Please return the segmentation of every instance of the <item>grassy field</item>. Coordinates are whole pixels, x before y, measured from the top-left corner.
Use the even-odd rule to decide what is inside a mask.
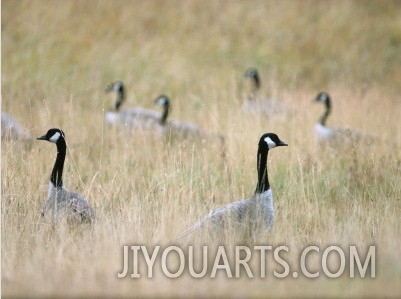
[[[36,297],[50,296],[157,297],[400,297],[401,199],[401,99],[401,4],[396,1],[122,1],[83,1],[2,0],[2,110],[14,115],[36,138],[54,126],[65,130],[68,147],[63,179],[67,187],[86,196],[96,211],[98,220],[92,230],[50,226],[42,221],[40,213],[46,199],[49,178],[56,152],[55,145],[36,140],[26,143],[2,140],[1,149],[1,283],[3,296]],[[154,278],[118,279],[124,245],[188,245],[176,241],[176,235],[214,208],[251,196],[256,184],[256,154],[258,138],[265,132],[276,132],[290,146],[272,150],[269,155],[269,175],[275,200],[276,220],[274,228],[262,238],[248,241],[242,245],[264,244],[289,246],[288,261],[296,270],[302,249],[309,245],[320,246],[322,252],[328,245],[336,245],[347,250],[353,244],[363,253],[371,245],[376,245],[376,278],[350,278],[348,267],[340,278],[275,278],[269,265],[267,278],[227,278],[223,269],[216,278],[194,279],[187,274],[177,279],[167,278],[157,266]],[[169,142],[150,132],[131,133],[107,127],[103,112],[113,107],[113,96],[103,93],[107,83],[121,79],[127,86],[127,107],[136,105],[154,109],[153,98],[163,93],[171,97],[173,118],[195,122],[212,132],[219,132],[226,137],[226,156],[222,157],[221,148],[212,141],[174,139]],[[324,108],[311,101],[321,89],[328,91],[333,98],[333,114],[327,122],[334,126],[349,126],[377,137],[373,145],[335,148],[321,148],[315,142],[314,125]],[[295,111],[287,122],[248,116],[240,110],[248,91],[243,74],[249,66],[257,67],[262,75],[263,94],[280,99]],[[332,257],[329,263],[338,270],[338,262]],[[145,277],[146,269],[142,260],[141,272]],[[205,240],[212,247],[217,245],[213,240]],[[283,268],[276,264],[274,268],[281,273]],[[322,269],[315,264],[311,270]]]

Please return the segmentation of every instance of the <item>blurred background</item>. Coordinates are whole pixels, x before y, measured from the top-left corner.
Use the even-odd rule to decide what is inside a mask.
[[[69,188],[85,195],[97,211],[99,223],[89,237],[67,231],[53,231],[41,224],[40,211],[45,201],[48,181],[55,154],[54,145],[2,141],[2,294],[18,296],[175,296],[254,296],[290,297],[303,296],[399,296],[400,265],[394,261],[399,257],[400,239],[400,192],[401,34],[401,1],[263,1],[205,1],[51,0],[3,0],[1,8],[2,44],[1,109],[15,117],[34,137],[42,135],[51,127],[60,127],[65,131],[69,150],[67,155],[64,181]],[[117,280],[116,273],[120,271],[122,246],[136,242],[151,244],[172,242],[174,236],[213,208],[250,196],[256,184],[256,146],[261,133],[275,131],[290,147],[276,150],[269,157],[269,171],[277,213],[276,226],[269,237],[260,241],[270,244],[287,244],[296,250],[310,244],[368,245],[379,244],[377,279],[351,279],[344,276],[335,280],[286,279],[282,280],[196,280],[191,279],[169,280],[162,276],[152,280]],[[104,92],[106,85],[115,80],[123,80],[127,90],[127,101],[122,108],[137,106],[158,110],[152,100],[161,94],[167,94],[172,100],[172,118],[195,122],[207,130],[225,135],[227,151],[224,161],[211,144],[199,142],[161,143],[158,136],[142,133],[127,135],[125,131],[111,130],[104,121],[104,113],[114,107],[114,96]],[[322,106],[312,102],[317,93],[324,90],[332,95],[333,113],[328,122],[332,126],[346,125],[373,135],[379,139],[373,147],[321,152],[315,141],[313,126],[323,112]],[[285,121],[244,115],[241,106],[251,90],[244,74],[249,67],[257,67],[261,76],[261,94],[281,101],[295,113]]]

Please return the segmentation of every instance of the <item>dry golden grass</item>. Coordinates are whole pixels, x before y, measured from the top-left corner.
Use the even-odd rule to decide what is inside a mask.
[[[97,211],[98,221],[91,231],[49,226],[41,222],[40,211],[45,201],[48,181],[56,150],[54,145],[35,141],[27,145],[14,141],[1,143],[2,243],[2,294],[12,296],[162,296],[293,297],[298,296],[399,297],[401,230],[400,224],[401,176],[400,86],[401,78],[401,9],[398,1],[251,1],[6,1],[2,0],[2,110],[11,113],[37,137],[53,126],[65,130],[68,145],[64,181],[68,188],[85,195]],[[308,245],[338,245],[344,248],[354,244],[362,251],[370,245],[376,245],[376,278],[349,278],[348,270],[338,279],[274,278],[271,270],[265,279],[234,278],[194,279],[186,275],[178,279],[167,279],[157,268],[153,279],[117,279],[117,272],[121,271],[123,245],[159,245],[178,244],[174,236],[214,208],[251,195],[256,185],[256,153],[258,139],[263,132],[275,131],[290,147],[271,150],[269,157],[269,175],[275,200],[276,222],[273,230],[260,240],[249,240],[249,244],[287,245],[290,249],[289,262],[295,266],[302,249]],[[109,128],[104,122],[104,111],[113,105],[110,96],[102,92],[107,83],[118,78],[127,84],[128,100],[125,107],[137,105],[153,108],[152,99],[163,92],[171,97],[174,118],[194,121],[215,132],[226,135],[227,157],[223,160],[218,145],[209,142],[175,140],[169,143],[152,134],[144,133],[129,134]],[[318,148],[312,128],[323,108],[311,100],[322,89],[332,94],[334,110],[328,122],[332,125],[346,125],[379,137],[373,146],[334,150]],[[258,67],[262,76],[264,93],[280,98],[297,112],[286,122],[275,122],[266,118],[245,116],[240,109],[246,92],[242,74],[249,65]]]

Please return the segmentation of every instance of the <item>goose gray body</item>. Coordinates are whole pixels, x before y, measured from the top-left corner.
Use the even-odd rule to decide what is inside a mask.
[[[222,230],[231,228],[237,232],[251,236],[257,236],[270,229],[274,225],[275,216],[273,202],[273,196],[270,189],[260,194],[255,194],[250,198],[231,203],[212,212],[197,222],[191,227],[179,235],[179,238],[183,238],[194,232],[198,232],[204,229],[207,234],[220,233]]]
[[[95,220],[95,213],[89,204],[87,199],[77,193],[70,191],[64,187],[55,187],[50,181],[49,188],[48,197],[42,211],[42,216],[48,219],[64,218],[69,222],[77,223],[84,222],[91,222]]]
[[[272,227],[275,217],[273,202],[273,197],[268,178],[267,167],[267,158],[269,150],[277,146],[287,146],[287,144],[280,140],[276,134],[272,133],[266,133],[260,138],[257,159],[258,182],[255,192],[252,197],[239,201],[231,203],[212,212],[208,215],[197,222],[191,227],[179,235],[179,239],[185,237],[193,233],[205,230],[209,233],[213,233],[228,229],[233,229],[238,232],[243,236],[257,236],[265,232]]]
[[[105,115],[106,122],[111,125],[117,125],[139,130],[143,129],[147,129],[153,126],[158,123],[160,116],[158,112],[148,109],[140,107],[128,108],[121,111],[120,109],[122,104],[125,102],[125,87],[121,81],[115,81],[106,87],[106,92],[114,91],[116,95],[116,100],[115,109],[112,111],[107,111]]]
[[[1,116],[1,135],[2,139],[8,139],[6,138],[14,139],[29,140],[31,139],[31,135],[29,134],[28,130],[18,123],[16,119],[10,115],[2,111]]]
[[[39,140],[45,140],[56,144],[57,148],[57,154],[56,159],[50,178],[47,200],[42,211],[42,216],[51,221],[65,220],[69,223],[90,223],[95,221],[95,213],[87,199],[77,193],[69,191],[63,184],[62,176],[66,152],[66,145],[64,132],[58,129],[50,129],[46,134],[37,138]]]
[[[243,103],[242,108],[246,113],[257,115],[263,115],[275,119],[286,117],[290,112],[286,105],[280,101],[274,99],[268,98],[261,98],[260,93],[261,83],[258,71],[254,68],[250,68],[245,72],[245,77],[251,79],[252,88],[251,92],[247,100]]]

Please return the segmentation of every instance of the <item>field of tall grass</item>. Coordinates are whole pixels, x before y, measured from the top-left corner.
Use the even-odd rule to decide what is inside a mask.
[[[65,131],[68,147],[63,181],[69,189],[84,194],[97,212],[97,223],[91,228],[74,228],[44,224],[40,213],[46,199],[49,178],[56,152],[55,145],[40,141],[25,142],[1,140],[1,284],[3,296],[32,297],[54,296],[151,297],[400,297],[401,199],[401,67],[401,6],[399,1],[156,1],[86,1],[2,0],[2,110],[11,114],[36,137],[55,126]],[[286,245],[290,251],[284,254],[292,269],[299,270],[299,257],[306,246],[315,245],[321,249],[310,266],[310,272],[321,271],[318,278],[297,277],[275,278],[272,270],[282,273],[283,269],[278,263],[267,263],[267,278],[248,278],[244,271],[239,278],[227,278],[226,270],[219,270],[216,278],[194,279],[187,273],[176,279],[166,277],[159,266],[155,266],[153,278],[147,278],[145,262],[141,259],[141,278],[117,278],[123,268],[123,245],[186,246],[191,243],[175,240],[178,234],[214,208],[251,196],[256,185],[256,154],[259,137],[266,132],[274,132],[290,146],[271,150],[268,164],[277,220],[272,230],[259,239],[247,239],[241,245]],[[168,141],[151,132],[133,132],[107,126],[103,114],[114,105],[112,95],[103,93],[106,84],[121,79],[127,87],[127,103],[122,107],[139,106],[155,109],[153,98],[165,93],[172,99],[172,118],[194,122],[212,132],[225,135],[225,153],[214,141],[176,138]],[[329,91],[333,100],[333,113],[327,123],[333,126],[349,126],[376,137],[374,144],[324,148],[315,143],[314,125],[324,108],[311,100],[322,90]],[[349,277],[349,264],[339,278],[326,278],[317,259],[328,245],[342,247],[348,256],[350,245],[355,245],[363,258],[369,246],[376,246],[376,277]],[[246,115],[240,108],[249,91],[243,73],[250,66],[259,68],[262,79],[262,93],[281,100],[295,112],[285,121]],[[339,262],[334,252],[329,259],[332,272],[337,271]],[[253,258],[249,264],[256,274],[260,266]],[[215,240],[201,240],[212,248],[218,245]],[[234,241],[225,248],[232,251]]]

